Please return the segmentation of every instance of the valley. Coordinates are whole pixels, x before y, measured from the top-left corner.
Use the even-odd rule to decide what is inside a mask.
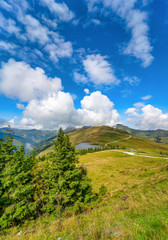
[[[151,140],[130,135],[124,130],[120,130],[103,126],[101,127],[81,128],[68,133],[73,145],[83,142],[97,143],[101,146],[109,147],[110,145],[120,149],[108,149],[101,151],[78,156],[79,160],[78,166],[83,166],[87,171],[94,192],[99,194],[101,200],[85,205],[81,213],[75,214],[73,208],[69,209],[62,213],[60,217],[56,218],[52,215],[41,216],[39,219],[26,222],[20,226],[14,227],[8,230],[4,230],[4,234],[0,238],[2,240],[28,239],[33,240],[64,239],[77,240],[88,239],[86,240],[109,239],[139,240],[148,239],[152,240],[155,239],[167,240],[168,232],[168,204],[168,159],[161,156],[168,153],[168,145],[163,143],[157,143]],[[53,151],[53,146],[40,153],[41,157]]]

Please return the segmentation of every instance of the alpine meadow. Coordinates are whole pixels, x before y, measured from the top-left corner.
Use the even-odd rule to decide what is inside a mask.
[[[168,1],[144,0],[38,0],[0,0],[0,240],[168,240],[168,100],[167,95],[168,83],[167,79],[168,73]]]

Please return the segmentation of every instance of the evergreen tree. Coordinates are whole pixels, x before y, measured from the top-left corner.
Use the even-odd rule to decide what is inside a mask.
[[[64,135],[64,131],[60,128],[56,139],[54,143],[54,153],[50,153],[44,162],[39,162],[38,166],[38,170],[36,169],[35,179],[36,185],[36,200],[40,201],[42,207],[42,211],[46,212],[58,211],[66,207],[76,204],[84,203],[85,202],[89,202],[94,196],[91,189],[90,182],[87,178],[87,174],[86,170],[82,167],[77,167],[78,160],[76,156],[75,149],[71,144],[68,135]]]
[[[0,220],[0,225],[2,228],[11,226],[10,225],[19,223],[28,218],[32,216],[34,211],[33,198],[33,187],[31,181],[32,179],[31,170],[34,164],[35,159],[35,155],[24,157],[24,149],[23,144],[18,151],[14,145],[13,147],[13,139],[11,135],[11,130],[10,127],[7,133],[6,141],[2,144],[3,148],[3,154],[1,158],[2,162],[1,179],[0,178],[2,191],[1,192],[1,199],[3,202],[3,209]]]
[[[4,208],[4,204],[3,197],[2,198],[4,191],[4,189],[2,185],[2,172],[4,168],[5,163],[4,144],[3,139],[0,139],[0,218],[1,216]]]
[[[13,133],[11,128],[9,124],[7,129],[5,129],[5,135],[4,139],[0,139],[0,218],[5,208],[5,206],[6,202],[4,197],[3,197],[5,190],[5,188],[3,184],[3,171],[5,168],[7,163],[11,160],[12,156],[12,155],[16,149],[16,146],[13,145],[13,138],[12,133]]]

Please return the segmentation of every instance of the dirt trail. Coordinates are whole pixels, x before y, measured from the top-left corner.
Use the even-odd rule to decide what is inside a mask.
[[[168,159],[168,158],[164,157],[148,156],[150,155],[147,155],[139,154],[132,152],[122,151],[116,150],[112,150],[115,151],[116,151],[128,154],[129,155],[133,155],[137,157],[146,157],[151,158],[164,159]]]
[[[127,140],[131,138],[131,134],[129,137],[123,139],[117,140],[110,142],[106,143],[105,146],[105,148],[108,144],[113,143],[119,142],[122,141]]]

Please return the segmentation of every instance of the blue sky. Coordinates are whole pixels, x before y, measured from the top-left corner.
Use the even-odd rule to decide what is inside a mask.
[[[12,127],[30,129],[34,128],[41,129],[55,129],[59,127],[91,125],[105,125],[114,126],[118,123],[141,129],[168,129],[168,102],[167,95],[168,83],[167,79],[168,71],[167,65],[168,59],[168,1],[142,0],[67,0],[63,1],[51,0],[0,0],[0,128],[10,123]]]

